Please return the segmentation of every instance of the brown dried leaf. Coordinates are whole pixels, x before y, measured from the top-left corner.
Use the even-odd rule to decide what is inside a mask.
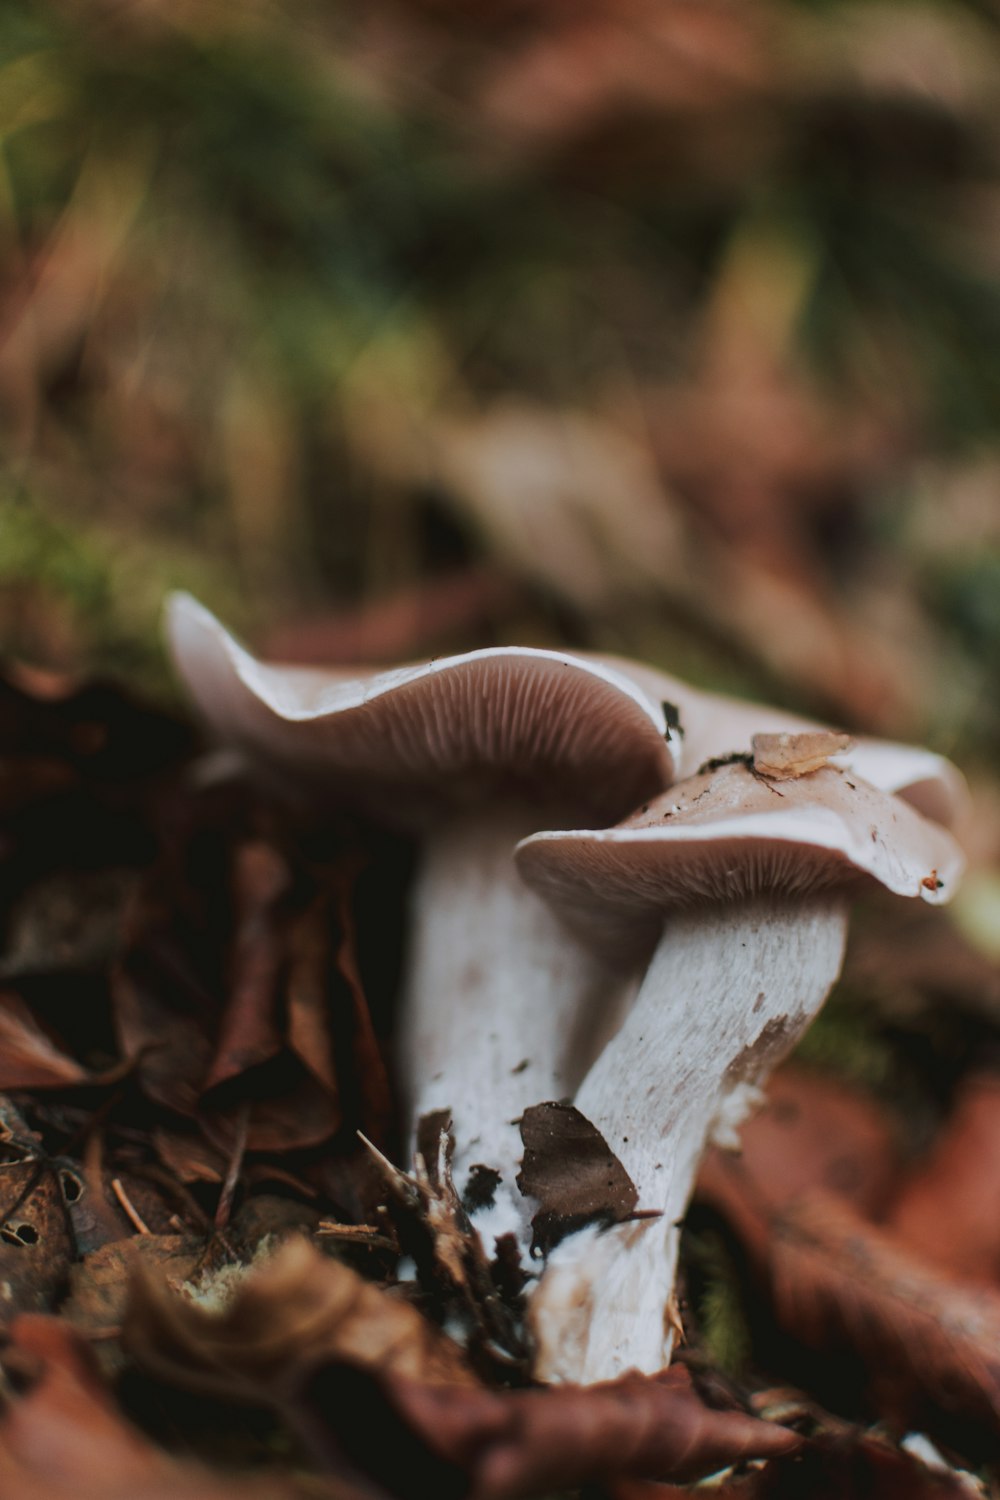
[[[525,1150],[517,1184],[523,1194],[537,1199],[540,1205],[532,1220],[534,1233],[533,1246],[546,1252],[568,1234],[590,1222],[619,1223],[630,1216],[639,1200],[635,1186],[597,1128],[570,1104],[550,1102],[528,1108],[521,1118],[520,1129]]]
[[[1000,1075],[981,1073],[966,1077],[962,1082],[951,1115],[924,1162],[910,1175],[892,1204],[886,1220],[895,1236],[930,1264],[961,1281],[989,1285],[1000,1281]]]
[[[135,1358],[162,1378],[181,1387],[258,1400],[281,1397],[306,1367],[327,1359],[346,1359],[383,1374],[436,1384],[475,1385],[458,1347],[408,1303],[377,1288],[337,1261],[325,1257],[302,1238],[292,1238],[266,1264],[250,1272],[222,1314],[215,1315],[175,1295],[138,1263],[124,1320],[123,1341]]]
[[[333,1059],[330,1018],[344,1003],[348,988],[334,967],[330,951],[329,912],[321,900],[304,912],[294,910],[299,898],[283,855],[267,840],[238,838],[231,828],[216,829],[210,825],[183,839],[150,875],[131,910],[126,951],[114,977],[116,1012],[122,1044],[150,1098],[182,1114],[201,1118],[213,1144],[230,1156],[249,1107],[246,1147],[252,1151],[294,1149],[327,1140],[341,1124],[342,1112]]]
[[[352,1461],[397,1496],[419,1500],[430,1494],[473,1494],[477,1500],[511,1500],[523,1496],[539,1496],[626,1476],[689,1479],[744,1459],[793,1452],[801,1443],[795,1433],[737,1412],[709,1409],[693,1389],[687,1369],[677,1366],[652,1379],[634,1375],[603,1385],[509,1392],[425,1385],[397,1376],[368,1380],[355,1370],[329,1366],[317,1369],[295,1398],[315,1445],[326,1432],[342,1445]],[[365,1443],[363,1434],[374,1429],[383,1434],[380,1444]]]
[[[71,1229],[58,1172],[42,1159],[29,1158],[22,1161],[0,1165],[0,1326],[5,1326],[17,1313],[47,1310],[64,1281],[75,1252]]]
[[[62,1088],[92,1081],[91,1076],[77,1061],[61,1050],[41,1028],[24,1000],[13,990],[0,991],[0,1090],[13,1090],[43,1088]]]
[[[353,609],[283,621],[260,640],[261,655],[266,659],[327,668],[333,665],[355,666],[358,662],[390,664],[431,654],[440,640],[468,638],[484,625],[495,627],[517,602],[517,588],[511,579],[487,565],[476,565],[423,580],[384,599],[366,600]]]
[[[168,1285],[176,1289],[190,1276],[198,1260],[199,1247],[186,1237],[178,1235],[137,1235],[102,1246],[71,1268],[70,1275],[70,1297],[61,1310],[63,1316],[79,1330],[89,1332],[117,1327],[123,1319],[133,1270],[137,1263],[162,1276]]]
[[[215,1039],[211,1065],[202,1083],[204,1093],[270,1061],[281,1049],[282,1041],[277,1022],[276,1003],[283,957],[279,911],[288,893],[291,878],[287,863],[273,846],[259,839],[238,845],[233,856],[232,875],[235,923],[230,949],[227,999]]]
[[[754,1472],[715,1486],[708,1492],[713,1500],[830,1500],[865,1500],[876,1495],[879,1500],[970,1500],[970,1489],[957,1474],[932,1471],[927,1465],[883,1439],[851,1429],[823,1434],[804,1443],[794,1457],[774,1459]],[[610,1488],[609,1500],[667,1500],[691,1495],[691,1491],[627,1480]]]
[[[854,1432],[822,1434],[803,1445],[802,1453],[790,1462],[780,1461],[718,1493],[718,1500],[755,1500],[796,1500],[805,1495],[811,1500],[858,1500],[875,1495],[880,1500],[970,1500],[970,1488],[956,1473],[934,1472],[924,1463],[878,1436]]]
[[[4,1364],[34,1378],[30,1389],[9,1403],[0,1426],[0,1488],[5,1495],[18,1495],[37,1500],[303,1500],[306,1492],[293,1478],[246,1476],[224,1478],[199,1465],[180,1463],[158,1449],[119,1416],[84,1343],[63,1321],[30,1315],[16,1320]],[[363,1500],[362,1492],[355,1486],[330,1483],[329,1500]]]
[[[800,1342],[823,1351],[850,1351],[862,1359],[873,1381],[873,1397],[893,1419],[933,1426],[941,1412],[1000,1431],[1000,1293],[951,1281],[926,1264],[889,1233],[863,1220],[850,1205],[820,1192],[800,1195],[775,1211],[769,1211],[745,1177],[740,1161],[716,1157],[699,1181],[699,1197],[712,1204],[729,1220],[769,1289],[779,1323]]]
[[[875,1216],[887,1201],[900,1169],[900,1153],[892,1121],[877,1101],[866,1090],[811,1069],[791,1064],[778,1070],[768,1085],[766,1103],[741,1129],[741,1180],[761,1204],[773,1211],[805,1192],[819,1189],[845,1199],[864,1215]],[[715,1148],[706,1154],[701,1179],[708,1185],[726,1156]]]
[[[384,1058],[376,1036],[358,966],[357,939],[352,898],[357,868],[342,868],[335,873],[334,888],[337,927],[340,939],[335,954],[337,973],[346,985],[350,998],[350,1008],[338,1005],[334,1023],[349,1015],[350,1025],[343,1028],[348,1034],[339,1041],[345,1055],[351,1058],[352,1066],[345,1070],[348,1076],[341,1084],[345,1116],[358,1122],[365,1135],[376,1144],[382,1144],[390,1136],[395,1116],[392,1090]],[[330,916],[325,914],[325,927],[331,927]]]
[[[827,730],[798,733],[760,733],[752,736],[753,768],[758,774],[777,780],[797,779],[827,765],[831,757],[845,752],[851,748],[853,742],[850,735]]]
[[[226,1161],[222,1154],[199,1136],[170,1131],[157,1127],[151,1133],[156,1152],[165,1167],[184,1183],[201,1182],[221,1184],[225,1175]]]

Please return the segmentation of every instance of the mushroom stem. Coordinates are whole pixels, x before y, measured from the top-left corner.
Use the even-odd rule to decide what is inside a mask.
[[[523,1151],[517,1121],[528,1105],[570,1096],[613,1028],[615,1016],[608,989],[614,984],[601,964],[570,938],[546,903],[523,884],[511,856],[518,838],[559,816],[550,808],[511,801],[449,819],[425,840],[422,865],[414,892],[408,989],[400,1038],[399,1071],[414,1127],[427,1112],[445,1109],[451,1112],[455,1142],[454,1175],[460,1192],[471,1167],[479,1162],[500,1172],[504,1186],[497,1196],[499,1217],[475,1222],[496,1232],[523,1229],[531,1210],[517,1191],[514,1178]]]
[[[739,904],[682,910],[669,919],[631,1013],[585,1077],[575,1099],[576,1107],[600,1129],[639,1190],[638,1210],[659,1210],[658,1219],[627,1222],[605,1230],[591,1227],[568,1238],[553,1253],[531,1301],[531,1317],[538,1347],[537,1376],[544,1380],[589,1382],[615,1378],[630,1367],[652,1374],[670,1361],[676,1316],[673,1288],[682,1220],[706,1143],[737,1144],[735,1130],[758,1099],[757,1089],[818,1012],[840,970],[847,928],[847,906],[839,891],[806,898],[759,897]]]

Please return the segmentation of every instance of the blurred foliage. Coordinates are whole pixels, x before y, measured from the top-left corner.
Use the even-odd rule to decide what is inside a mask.
[[[390,658],[502,639],[562,642],[639,655],[711,685],[765,695],[857,728],[927,740],[973,767],[992,763],[1000,738],[996,667],[1000,623],[1000,7],[949,0],[769,0],[750,8],[728,0],[497,0],[471,8],[440,0],[253,0],[237,7],[214,0],[8,0],[0,12],[0,647],[38,663],[71,671],[93,661],[158,680],[157,613],[166,587],[187,585],[265,648],[310,659]]]

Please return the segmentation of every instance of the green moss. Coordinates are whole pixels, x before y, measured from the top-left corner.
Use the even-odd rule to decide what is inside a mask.
[[[707,1229],[685,1236],[684,1255],[694,1272],[696,1309],[703,1352],[713,1365],[726,1374],[735,1378],[745,1371],[751,1357],[751,1338],[743,1307],[740,1280],[732,1258],[721,1236],[712,1230]]]
[[[891,1045],[878,1031],[876,1019],[847,992],[842,990],[835,994],[807,1032],[796,1050],[796,1060],[868,1088],[879,1088],[887,1083],[893,1071],[893,1057]]]
[[[72,660],[51,665],[77,665],[116,673],[162,691],[170,682],[159,634],[163,597],[173,588],[186,587],[217,603],[237,623],[246,615],[237,598],[235,581],[192,546],[171,548],[158,536],[131,535],[93,523],[77,523],[56,514],[30,494],[0,494],[0,616],[6,648],[31,659],[39,653],[39,643],[31,626],[18,628],[19,604],[28,599],[60,613],[72,638]]]

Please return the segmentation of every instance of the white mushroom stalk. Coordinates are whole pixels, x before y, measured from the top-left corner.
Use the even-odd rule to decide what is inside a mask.
[[[952,837],[902,801],[830,766],[779,784],[766,781],[740,763],[681,782],[622,825],[609,830],[541,833],[522,843],[517,854],[523,875],[579,933],[610,955],[648,946],[661,933],[638,997],[621,1029],[600,1055],[577,1092],[575,1105],[603,1134],[638,1188],[638,1207],[660,1216],[574,1234],[553,1251],[530,1305],[541,1379],[590,1382],[614,1377],[632,1367],[652,1373],[669,1362],[674,1334],[673,1292],[680,1227],[704,1147],[711,1138],[729,1146],[766,1078],[818,1012],[841,968],[850,888],[871,880],[898,894],[940,903],[951,894],[962,871],[962,856]]]
[[[661,705],[612,667],[563,653],[517,648],[483,650],[366,676],[265,665],[246,652],[207,611],[187,596],[175,596],[169,605],[167,629],[174,662],[210,726],[317,806],[346,805],[421,835],[424,861],[416,885],[399,1067],[413,1130],[424,1113],[449,1110],[456,1140],[455,1179],[460,1191],[470,1168],[480,1162],[503,1177],[497,1213],[479,1226],[496,1231],[522,1228],[527,1212],[513,1182],[522,1150],[516,1120],[528,1105],[573,1093],[603,1033],[593,1007],[607,1007],[615,985],[516,873],[511,854],[518,839],[536,829],[565,826],[586,817],[610,822],[672,779],[671,733]]]

